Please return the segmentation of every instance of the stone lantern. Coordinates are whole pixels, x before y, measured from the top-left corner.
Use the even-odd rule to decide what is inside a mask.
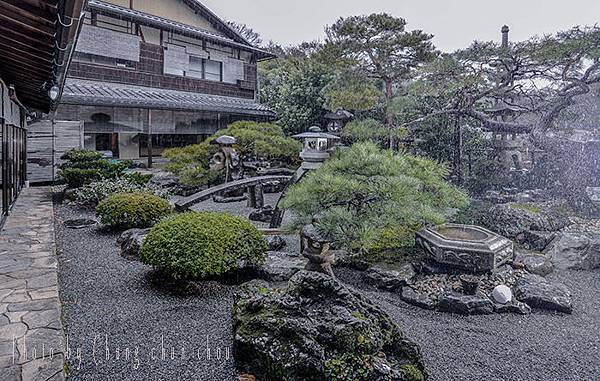
[[[330,156],[330,150],[334,147],[334,142],[340,139],[339,137],[331,134],[322,132],[318,126],[312,126],[308,131],[294,136],[295,138],[302,139],[304,143],[303,149],[300,154],[303,161],[301,169],[310,170],[319,168]]]
[[[213,171],[225,171],[225,182],[240,179],[243,175],[242,170],[241,161],[233,146],[236,142],[235,138],[227,135],[223,135],[212,141],[211,144],[215,144],[219,145],[219,151],[212,156],[208,167]]]
[[[354,116],[353,114],[347,111],[342,108],[340,108],[333,112],[327,113],[324,117],[327,121],[327,128],[328,132],[334,134],[339,135],[344,127]]]

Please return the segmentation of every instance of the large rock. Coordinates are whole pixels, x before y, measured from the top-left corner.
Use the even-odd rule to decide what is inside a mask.
[[[528,272],[542,276],[545,276],[553,272],[554,267],[549,257],[540,253],[530,252],[520,250],[515,253],[513,263],[521,263]]]
[[[519,238],[519,243],[527,249],[537,251],[543,251],[552,241],[557,236],[557,232],[549,232],[528,230],[519,235],[517,238]]]
[[[441,311],[466,315],[471,315],[492,314],[494,311],[494,305],[490,299],[482,295],[467,295],[454,292],[447,292],[439,301],[438,307]]]
[[[334,261],[332,264],[333,267],[344,267],[354,269],[360,271],[364,271],[370,268],[370,264],[361,256],[356,254],[352,254],[345,250],[330,250],[330,252],[334,257]]]
[[[272,251],[279,251],[285,247],[287,245],[285,240],[280,236],[276,235],[271,235],[273,236],[266,236],[265,238],[269,246],[269,250]]]
[[[422,293],[416,291],[409,286],[407,286],[402,288],[401,295],[401,299],[407,303],[421,308],[432,310],[436,308],[437,302],[430,297],[429,295]]]
[[[564,284],[554,284],[550,283],[544,278],[538,275],[532,274],[528,274],[518,280],[513,290],[515,296],[517,300],[525,303],[534,308],[549,310],[553,310],[566,313],[572,313],[572,304],[570,292]]]
[[[117,240],[117,244],[121,247],[121,255],[127,258],[139,258],[139,253],[146,237],[149,233],[151,229],[149,228],[147,229],[133,229],[127,230],[121,234]]]
[[[546,249],[544,252],[551,260],[555,267],[562,269],[569,269],[588,270],[600,268],[600,235],[596,235],[588,233],[564,232],[559,235]]]
[[[384,312],[361,295],[329,276],[315,272],[301,271],[289,281],[287,288],[280,290],[265,289],[266,285],[252,282],[237,295],[234,305],[233,316],[235,334],[233,347],[239,371],[255,375],[257,379],[268,381],[376,380],[419,380],[427,378],[419,349]]]
[[[380,289],[389,291],[393,291],[409,284],[416,274],[412,264],[408,263],[396,269],[387,269],[382,267],[376,266],[371,267],[370,269],[364,272],[363,276],[366,282],[371,284]]]
[[[267,223],[271,221],[274,212],[273,208],[269,205],[267,205],[260,209],[254,211],[250,213],[249,218],[252,221],[259,222],[263,222]]]
[[[541,231],[550,232],[557,231],[565,227],[570,223],[567,217],[562,215],[548,207],[541,204],[510,204],[505,204],[495,205],[481,218],[484,225],[491,230],[503,236],[514,239],[528,231]]]
[[[277,282],[289,280],[296,273],[304,269],[308,261],[299,255],[293,255],[283,252],[268,252],[266,262],[259,270],[261,277],[269,281],[273,281]]]

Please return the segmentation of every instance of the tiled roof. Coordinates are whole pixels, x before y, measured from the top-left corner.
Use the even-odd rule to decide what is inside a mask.
[[[255,47],[249,44],[238,42],[230,38],[202,29],[163,18],[158,16],[152,15],[132,9],[122,7],[101,1],[95,0],[90,0],[89,3],[90,8],[95,10],[118,15],[122,18],[130,19],[163,29],[175,31],[174,32],[206,39],[211,41],[249,50],[254,52],[261,58],[269,58],[276,57],[271,53]]]
[[[275,112],[266,106],[249,99],[229,97],[154,88],[76,79],[68,79],[63,92],[62,103],[69,104],[104,106],[131,107],[177,110],[194,111],[208,111],[257,116],[276,117]]]

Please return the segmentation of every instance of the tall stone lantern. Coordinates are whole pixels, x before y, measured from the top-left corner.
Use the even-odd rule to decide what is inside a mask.
[[[322,132],[318,126],[313,126],[306,132],[300,134],[294,135],[295,138],[302,139],[304,142],[303,150],[301,151],[300,156],[303,161],[301,168],[305,170],[311,170],[319,168],[330,156],[330,152],[334,145],[335,141],[340,139],[338,136]]]

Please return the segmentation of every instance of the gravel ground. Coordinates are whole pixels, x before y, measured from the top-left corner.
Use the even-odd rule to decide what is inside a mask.
[[[369,299],[376,301],[401,325],[410,338],[420,344],[426,363],[430,367],[431,380],[539,381],[598,380],[600,372],[600,278],[597,272],[584,272],[568,271],[549,278],[565,284],[572,290],[574,310],[572,316],[558,313],[536,312],[527,316],[507,314],[497,314],[485,316],[462,316],[424,310],[404,303],[396,294],[375,291],[363,285],[357,272],[344,269],[336,269],[336,273],[340,279],[361,289]]]
[[[104,232],[97,227],[79,230],[64,229],[60,221],[92,215],[66,207],[58,207],[56,224],[60,271],[59,278],[64,321],[72,354],[69,362],[70,380],[187,380],[218,381],[235,379],[235,370],[231,354],[232,330],[231,323],[232,287],[206,281],[198,294],[187,296],[173,294],[151,283],[150,267],[137,262],[131,262],[119,256],[116,240],[118,234]],[[211,360],[207,358],[207,348],[210,349]],[[110,351],[107,359],[106,342]],[[216,359],[218,350],[222,359]],[[129,357],[125,352],[129,347]]]
[[[60,257],[60,282],[65,321],[71,350],[81,349],[83,358],[79,370],[77,358],[70,359],[71,380],[235,380],[233,360],[224,358],[232,340],[230,311],[234,287],[206,281],[198,294],[186,296],[178,296],[152,284],[149,276],[150,268],[140,263],[127,261],[119,256],[115,242],[117,235],[104,232],[98,228],[65,231],[59,221],[82,216],[82,212],[69,207],[58,207],[57,231]],[[552,280],[565,283],[572,290],[575,309],[572,315],[536,312],[529,316],[507,315],[475,316],[467,317],[423,310],[405,303],[395,294],[376,291],[360,282],[360,272],[344,269],[335,269],[339,279],[359,289],[388,312],[403,328],[410,338],[419,343],[434,381],[451,380],[537,381],[596,380],[600,371],[600,280],[598,273],[569,271],[553,276]],[[226,210],[234,214],[247,216],[251,211],[244,203],[218,204],[209,201],[196,205],[195,210]],[[116,347],[123,351],[127,348],[139,350],[139,367],[134,358],[124,359],[124,353],[116,360]],[[289,250],[297,250],[298,237],[286,237]],[[265,195],[265,203],[274,205],[278,195]],[[106,361],[105,334],[109,341],[110,359]],[[166,350],[166,360],[161,359],[161,336]],[[206,359],[207,336],[213,359]],[[214,358],[217,348],[221,348],[223,358],[219,361]],[[171,347],[175,348],[175,358],[171,360]]]

